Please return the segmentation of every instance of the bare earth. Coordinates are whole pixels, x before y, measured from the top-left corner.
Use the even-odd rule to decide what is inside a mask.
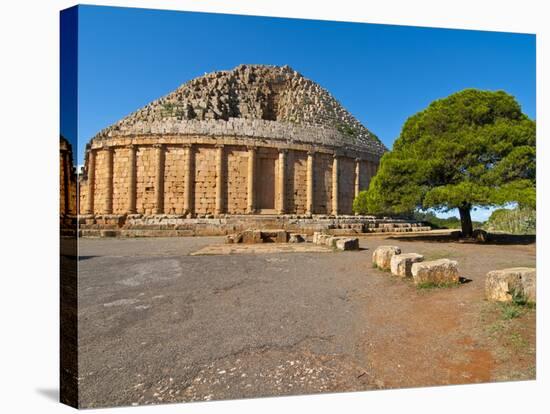
[[[327,392],[333,392],[526,379],[535,379],[535,311],[526,309],[519,317],[505,320],[501,306],[483,301],[484,277],[489,270],[521,266],[535,266],[535,244],[484,245],[429,241],[411,237],[393,238],[379,236],[362,238],[360,252],[306,251],[269,250],[273,245],[255,253],[228,251],[220,237],[152,239],[82,239],[80,246],[79,277],[79,330],[80,406],[93,407]],[[458,260],[461,275],[472,281],[453,288],[419,290],[411,283],[371,267],[372,249],[381,244],[396,244],[405,252],[423,253],[427,260],[445,257]],[[190,255],[202,249],[202,255]]]

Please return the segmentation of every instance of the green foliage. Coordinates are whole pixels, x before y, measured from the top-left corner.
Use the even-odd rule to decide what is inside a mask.
[[[488,231],[496,231],[514,234],[536,234],[536,212],[533,208],[525,207],[524,208],[506,209],[499,209],[494,211],[488,220],[484,225],[484,229]]]
[[[416,285],[416,289],[422,290],[426,290],[442,288],[448,288],[457,287],[461,284],[458,282],[444,282],[440,283],[428,282],[423,282]]]
[[[501,308],[502,319],[507,320],[513,319],[519,317],[523,314],[529,309],[534,309],[537,305],[534,303],[529,301],[525,295],[520,291],[511,291],[512,301],[499,304]]]
[[[366,191],[360,191],[353,201],[353,203],[352,207],[354,212],[364,215],[369,213],[367,196],[368,198],[368,192]]]
[[[502,317],[504,320],[508,320],[517,318],[517,317],[521,316],[521,310],[518,305],[517,305],[512,302],[513,303],[505,303],[501,305]]]
[[[424,110],[412,116],[405,122],[400,135],[393,145],[393,150],[382,157],[379,171],[372,181],[366,194],[360,194],[354,205],[360,212],[401,214],[428,208],[445,211],[456,208],[468,211],[473,205],[486,206],[500,205],[510,202],[516,202],[520,205],[535,208],[535,154],[536,124],[522,113],[519,105],[512,96],[502,91],[493,92],[467,89],[440,100],[435,101]]]
[[[460,220],[456,217],[440,218],[436,216],[433,212],[415,212],[413,215],[414,219],[428,224],[433,228],[438,229],[461,229],[461,224]],[[473,224],[475,228],[481,227],[483,223],[474,221]]]

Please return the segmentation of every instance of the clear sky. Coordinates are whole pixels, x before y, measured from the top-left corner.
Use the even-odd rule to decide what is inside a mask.
[[[288,65],[325,88],[390,148],[406,119],[424,108],[432,101],[465,88],[504,90],[515,96],[528,116],[535,118],[535,35],[411,27],[277,18],[92,6],[78,6],[78,134],[77,163],[82,164],[85,145],[97,132],[189,80],[208,72],[230,69],[242,63],[257,64]],[[74,133],[62,122],[62,131],[71,141],[75,141]]]

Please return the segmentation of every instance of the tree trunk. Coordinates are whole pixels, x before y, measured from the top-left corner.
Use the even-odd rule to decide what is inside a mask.
[[[464,237],[471,237],[473,232],[473,227],[470,213],[471,207],[470,205],[464,205],[466,206],[459,207],[459,211],[461,223],[462,235]]]

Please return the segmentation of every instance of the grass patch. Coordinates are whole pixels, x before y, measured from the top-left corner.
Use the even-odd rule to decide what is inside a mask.
[[[440,289],[441,288],[452,288],[457,287],[461,284],[458,282],[444,282],[440,283],[428,282],[423,282],[416,285],[416,288],[420,290]]]
[[[377,269],[383,272],[391,272],[391,269],[384,269],[380,267],[375,263],[373,263],[372,266],[375,269]]]
[[[488,326],[488,333],[492,336],[493,336],[500,333],[504,330],[505,327],[502,322],[498,321]]]
[[[508,302],[500,303],[501,313],[501,317],[505,320],[509,320],[517,318],[524,314],[528,310],[533,309],[537,306],[533,302],[529,302],[525,296],[521,293],[512,292],[512,301]]]
[[[520,306],[517,305],[512,302],[508,303],[504,303],[500,305],[501,307],[501,315],[502,319],[507,320],[509,320],[517,318],[522,314]]]

